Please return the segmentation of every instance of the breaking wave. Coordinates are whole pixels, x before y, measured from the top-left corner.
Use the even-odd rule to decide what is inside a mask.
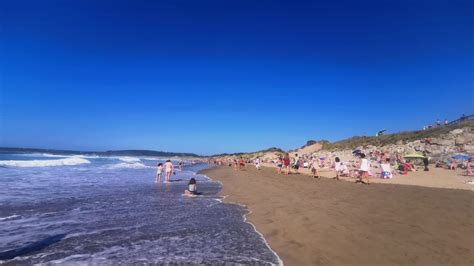
[[[139,162],[141,161],[140,159],[135,157],[130,157],[124,156],[122,157],[117,157],[118,160],[125,162],[131,163],[135,162]]]
[[[90,161],[86,159],[78,157],[71,157],[69,158],[49,160],[4,160],[0,161],[0,166],[19,167],[40,167],[61,166],[67,166],[85,164],[90,164]]]
[[[148,168],[152,168],[151,166],[147,166],[142,163],[136,162],[134,163],[121,163],[115,164],[109,167],[111,169],[121,169],[125,168],[138,169]]]

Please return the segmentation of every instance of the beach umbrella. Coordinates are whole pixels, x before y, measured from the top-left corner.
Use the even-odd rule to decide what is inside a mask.
[[[472,158],[470,157],[472,156],[470,156],[466,154],[454,154],[456,155],[452,155],[451,158],[458,160],[466,160],[466,161]]]
[[[361,150],[360,149],[356,149],[352,151],[353,154],[357,154],[361,153]]]
[[[422,159],[427,158],[421,154],[408,154],[410,155],[405,155],[404,158],[407,159]]]

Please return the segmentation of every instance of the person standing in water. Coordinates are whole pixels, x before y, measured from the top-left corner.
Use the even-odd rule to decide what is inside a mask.
[[[157,183],[161,181],[161,178],[163,169],[163,165],[162,163],[158,163],[157,168],[157,173],[155,181],[155,183]]]
[[[166,174],[166,178],[165,182],[170,182],[170,178],[172,173],[173,173],[174,169],[174,167],[171,161],[169,160],[167,160],[164,165],[165,170]]]
[[[182,159],[181,161],[180,159],[178,166],[179,166],[179,170],[182,171],[183,163]]]

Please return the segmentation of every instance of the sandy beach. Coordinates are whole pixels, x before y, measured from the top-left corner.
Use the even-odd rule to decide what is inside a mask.
[[[238,203],[246,205],[250,212],[247,217],[265,237],[272,249],[276,251],[286,265],[474,265],[474,192],[462,189],[433,188],[416,185],[383,184],[377,183],[365,185],[325,178],[315,179],[301,174],[277,175],[275,169],[264,167],[259,172],[252,165],[243,171],[236,171],[229,167],[218,167],[202,171],[207,175],[223,184],[221,195],[225,197],[225,201]]]
[[[376,176],[370,178],[370,182],[384,184],[392,184],[416,186],[438,188],[462,189],[474,191],[474,185],[467,183],[471,180],[474,180],[474,176],[465,176],[466,171],[462,169],[458,169],[454,171],[441,168],[430,167],[430,171],[424,172],[421,167],[417,172],[410,172],[406,175],[396,173],[392,179],[380,179],[380,168],[374,169],[374,175]],[[324,178],[331,178],[335,177],[335,170],[332,168],[323,168],[318,170],[319,175]],[[311,176],[312,174],[309,168],[299,168],[299,174]],[[352,177],[339,177],[343,180],[352,182],[356,179]],[[276,169],[274,164],[264,163],[265,166]]]

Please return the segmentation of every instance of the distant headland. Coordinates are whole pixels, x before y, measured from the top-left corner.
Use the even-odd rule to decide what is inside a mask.
[[[0,147],[0,153],[44,153],[56,155],[86,155],[109,156],[145,156],[168,157],[203,157],[193,153],[182,153],[170,152],[147,150],[115,150],[99,152],[100,151],[82,151],[66,150],[46,149],[28,148],[6,147]]]

